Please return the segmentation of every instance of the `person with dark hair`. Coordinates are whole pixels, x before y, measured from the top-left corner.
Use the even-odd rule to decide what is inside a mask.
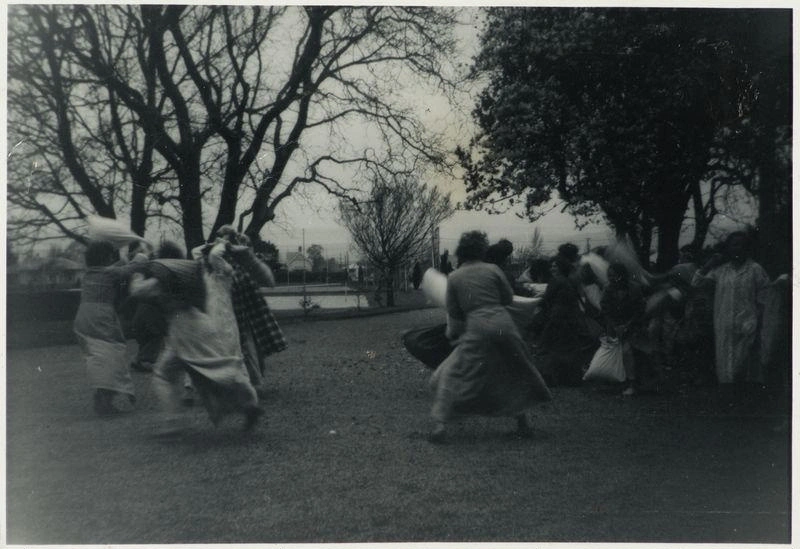
[[[508,269],[507,263],[513,252],[513,245],[508,239],[500,239],[497,243],[490,245],[487,250],[484,259],[485,262],[497,265],[503,272],[513,290],[516,282],[516,277]]]
[[[156,252],[155,257],[162,259],[185,259],[185,254],[179,245],[169,240],[163,240]]]
[[[513,245],[508,239],[500,239],[497,243],[490,245],[487,250],[485,258],[486,262],[495,264],[501,267],[513,253]]]
[[[563,257],[567,259],[573,265],[578,263],[579,259],[579,250],[577,246],[571,243],[563,243],[558,248],[558,255]]]
[[[750,240],[745,232],[737,231],[728,235],[725,241],[725,254],[715,254],[694,276],[694,285],[701,285],[705,282],[715,285],[714,289],[713,320],[715,340],[717,381],[727,386],[749,382],[763,382],[758,353],[758,343],[764,305],[770,280],[764,269],[750,258]]]
[[[644,365],[635,360],[635,351],[639,346],[641,341],[646,340],[646,336],[642,334],[644,326],[643,322],[645,311],[645,301],[642,291],[631,279],[629,271],[623,263],[616,262],[610,264],[608,268],[608,278],[609,282],[603,293],[601,300],[601,311],[606,323],[606,335],[617,339],[622,348],[623,360],[626,376],[626,387],[623,391],[623,395],[628,396],[636,394],[638,381]]]
[[[575,268],[574,264],[566,255],[558,254],[550,261],[550,278],[540,304],[540,309],[534,323],[534,331],[537,335],[534,343],[541,353],[541,363],[544,374],[553,384],[572,386],[580,385],[584,368],[597,346],[597,342],[590,332],[587,320],[581,308],[578,288],[572,278]]]
[[[488,244],[485,233],[473,231],[462,234],[456,252],[460,266],[448,278],[446,293],[446,305],[448,316],[447,337],[456,344],[454,351],[436,368],[431,381],[436,393],[431,414],[437,425],[430,435],[431,443],[444,441],[447,422],[460,414],[474,414],[515,417],[517,421],[517,433],[521,436],[531,436],[531,429],[525,412],[537,402],[550,400],[551,395],[534,364],[527,346],[506,307],[512,302],[513,293],[503,272],[495,265],[484,262]]]
[[[115,247],[110,242],[104,241],[91,241],[87,246],[85,253],[85,263],[88,268],[107,267],[119,261],[119,253]]]
[[[123,285],[127,278],[139,264],[133,263],[126,265],[119,263],[119,253],[112,243],[104,241],[93,241],[86,247],[85,258],[87,268],[82,281],[81,301],[73,325],[74,330],[85,355],[90,386],[94,389],[94,411],[99,415],[107,415],[119,412],[131,411],[135,398],[134,386],[128,365],[126,340],[117,311],[123,295]]]

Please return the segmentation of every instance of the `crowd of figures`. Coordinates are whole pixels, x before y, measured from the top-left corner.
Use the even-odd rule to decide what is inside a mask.
[[[668,372],[679,366],[698,385],[717,385],[731,399],[752,394],[754,388],[773,390],[759,392],[785,402],[789,394],[789,280],[785,274],[771,281],[763,268],[751,259],[748,234],[735,231],[703,262],[689,246],[682,249],[679,263],[661,275],[643,270],[630,246],[621,240],[583,254],[571,243],[562,244],[553,258],[532,260],[523,273],[512,273],[507,265],[514,248],[506,239],[490,246],[485,232],[464,232],[455,251],[455,269],[427,270],[421,284],[431,300],[445,308],[447,323],[406,332],[403,337],[406,349],[434,370],[430,383],[434,393],[432,442],[444,440],[448,423],[459,416],[475,414],[515,418],[518,436],[532,436],[527,412],[538,403],[553,399],[552,387],[581,385],[589,380],[615,381],[622,396],[663,391]],[[263,395],[266,357],[286,349],[287,343],[259,288],[276,285],[266,259],[255,253],[247,237],[225,225],[211,242],[192,250],[188,259],[177,246],[166,241],[156,250],[145,241],[107,220],[97,223],[85,256],[87,267],[74,328],[84,351],[97,415],[134,411],[136,403],[131,369],[152,373],[152,385],[163,420],[159,430],[166,435],[183,431],[183,407],[201,401],[214,425],[226,414],[242,414],[245,429],[251,429],[263,413],[258,401]],[[131,333],[138,342],[138,355],[128,364],[126,339]]]
[[[226,414],[242,414],[245,429],[252,429],[263,412],[259,406],[267,357],[286,348],[286,341],[259,288],[276,284],[265,259],[255,253],[247,237],[227,226],[220,229],[214,240],[191,251],[191,259],[186,259],[176,245],[165,242],[156,251],[144,241],[117,228],[109,222],[102,222],[86,250],[87,271],[83,279],[81,301],[73,326],[86,356],[89,382],[93,392],[95,413],[105,415],[134,411],[136,401],[131,369],[152,373],[152,385],[163,420],[159,428],[163,435],[183,430],[183,407],[200,400],[215,425]],[[138,355],[131,365],[127,359],[126,331],[132,333],[138,344]],[[127,247],[127,253],[120,257],[120,246]]]
[[[717,387],[730,403],[760,395],[781,401],[788,399],[790,378],[789,356],[790,340],[789,280],[786,274],[771,281],[763,268],[750,257],[750,239],[746,232],[733,232],[703,262],[691,246],[682,248],[679,263],[660,275],[643,270],[630,246],[623,239],[583,254],[571,243],[562,244],[552,258],[532,260],[523,273],[511,273],[506,265],[514,249],[507,239],[490,246],[484,232],[463,233],[456,251],[457,268],[449,274],[427,271],[421,285],[433,300],[446,308],[448,324],[408,331],[403,338],[407,350],[434,370],[431,380],[435,396],[431,415],[437,424],[430,435],[432,442],[444,439],[447,422],[461,414],[515,416],[520,436],[531,435],[525,412],[538,402],[550,400],[552,386],[578,386],[589,380],[616,382],[622,396],[662,392],[669,383],[667,372],[681,371],[684,383]]]

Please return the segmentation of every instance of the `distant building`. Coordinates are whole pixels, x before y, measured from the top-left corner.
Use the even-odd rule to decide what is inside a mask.
[[[304,270],[308,272],[312,271],[312,264],[311,260],[300,252],[287,252],[286,257],[286,266],[288,271],[293,271]]]

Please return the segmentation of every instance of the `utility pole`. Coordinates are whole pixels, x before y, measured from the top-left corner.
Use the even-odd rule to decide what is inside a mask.
[[[302,261],[302,273],[303,297],[304,303],[306,300],[306,262],[305,239],[305,231],[306,230],[302,229]]]
[[[432,225],[431,232],[431,254],[432,266],[435,270],[437,267],[437,260],[438,248],[437,243],[438,231],[438,227],[433,227]]]

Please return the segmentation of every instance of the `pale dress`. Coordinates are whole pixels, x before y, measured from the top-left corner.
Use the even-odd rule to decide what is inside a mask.
[[[495,265],[481,262],[471,262],[463,265],[449,275],[446,297],[448,316],[456,321],[464,321],[464,331],[458,338],[455,349],[434,372],[431,381],[436,393],[431,415],[438,421],[446,421],[460,415],[475,414],[495,416],[516,416],[541,401],[551,400],[550,392],[534,364],[528,348],[506,307],[512,302],[512,291],[503,271]]]
[[[739,267],[729,262],[714,269],[704,276],[699,273],[695,274],[695,282],[704,279],[715,282],[714,305],[714,325],[716,360],[716,375],[719,383],[731,383],[737,381],[763,382],[763,378],[758,357],[760,316],[764,306],[769,279],[763,268],[749,258]]]
[[[188,371],[192,381],[211,417],[215,422],[225,413],[241,411],[257,405],[257,397],[243,361],[238,330],[231,302],[232,268],[221,258],[219,253],[212,252],[209,256],[209,265],[203,269],[203,280],[205,288],[205,311],[192,307],[175,312],[170,319],[164,354],[156,366],[156,374],[175,385],[182,381],[182,371]]]
[[[92,267],[86,270],[82,283],[81,302],[73,326],[81,346],[85,354],[89,384],[93,389],[104,389],[133,396],[135,391],[128,363],[126,340],[114,305],[119,289],[119,283],[126,271],[112,267]]]

